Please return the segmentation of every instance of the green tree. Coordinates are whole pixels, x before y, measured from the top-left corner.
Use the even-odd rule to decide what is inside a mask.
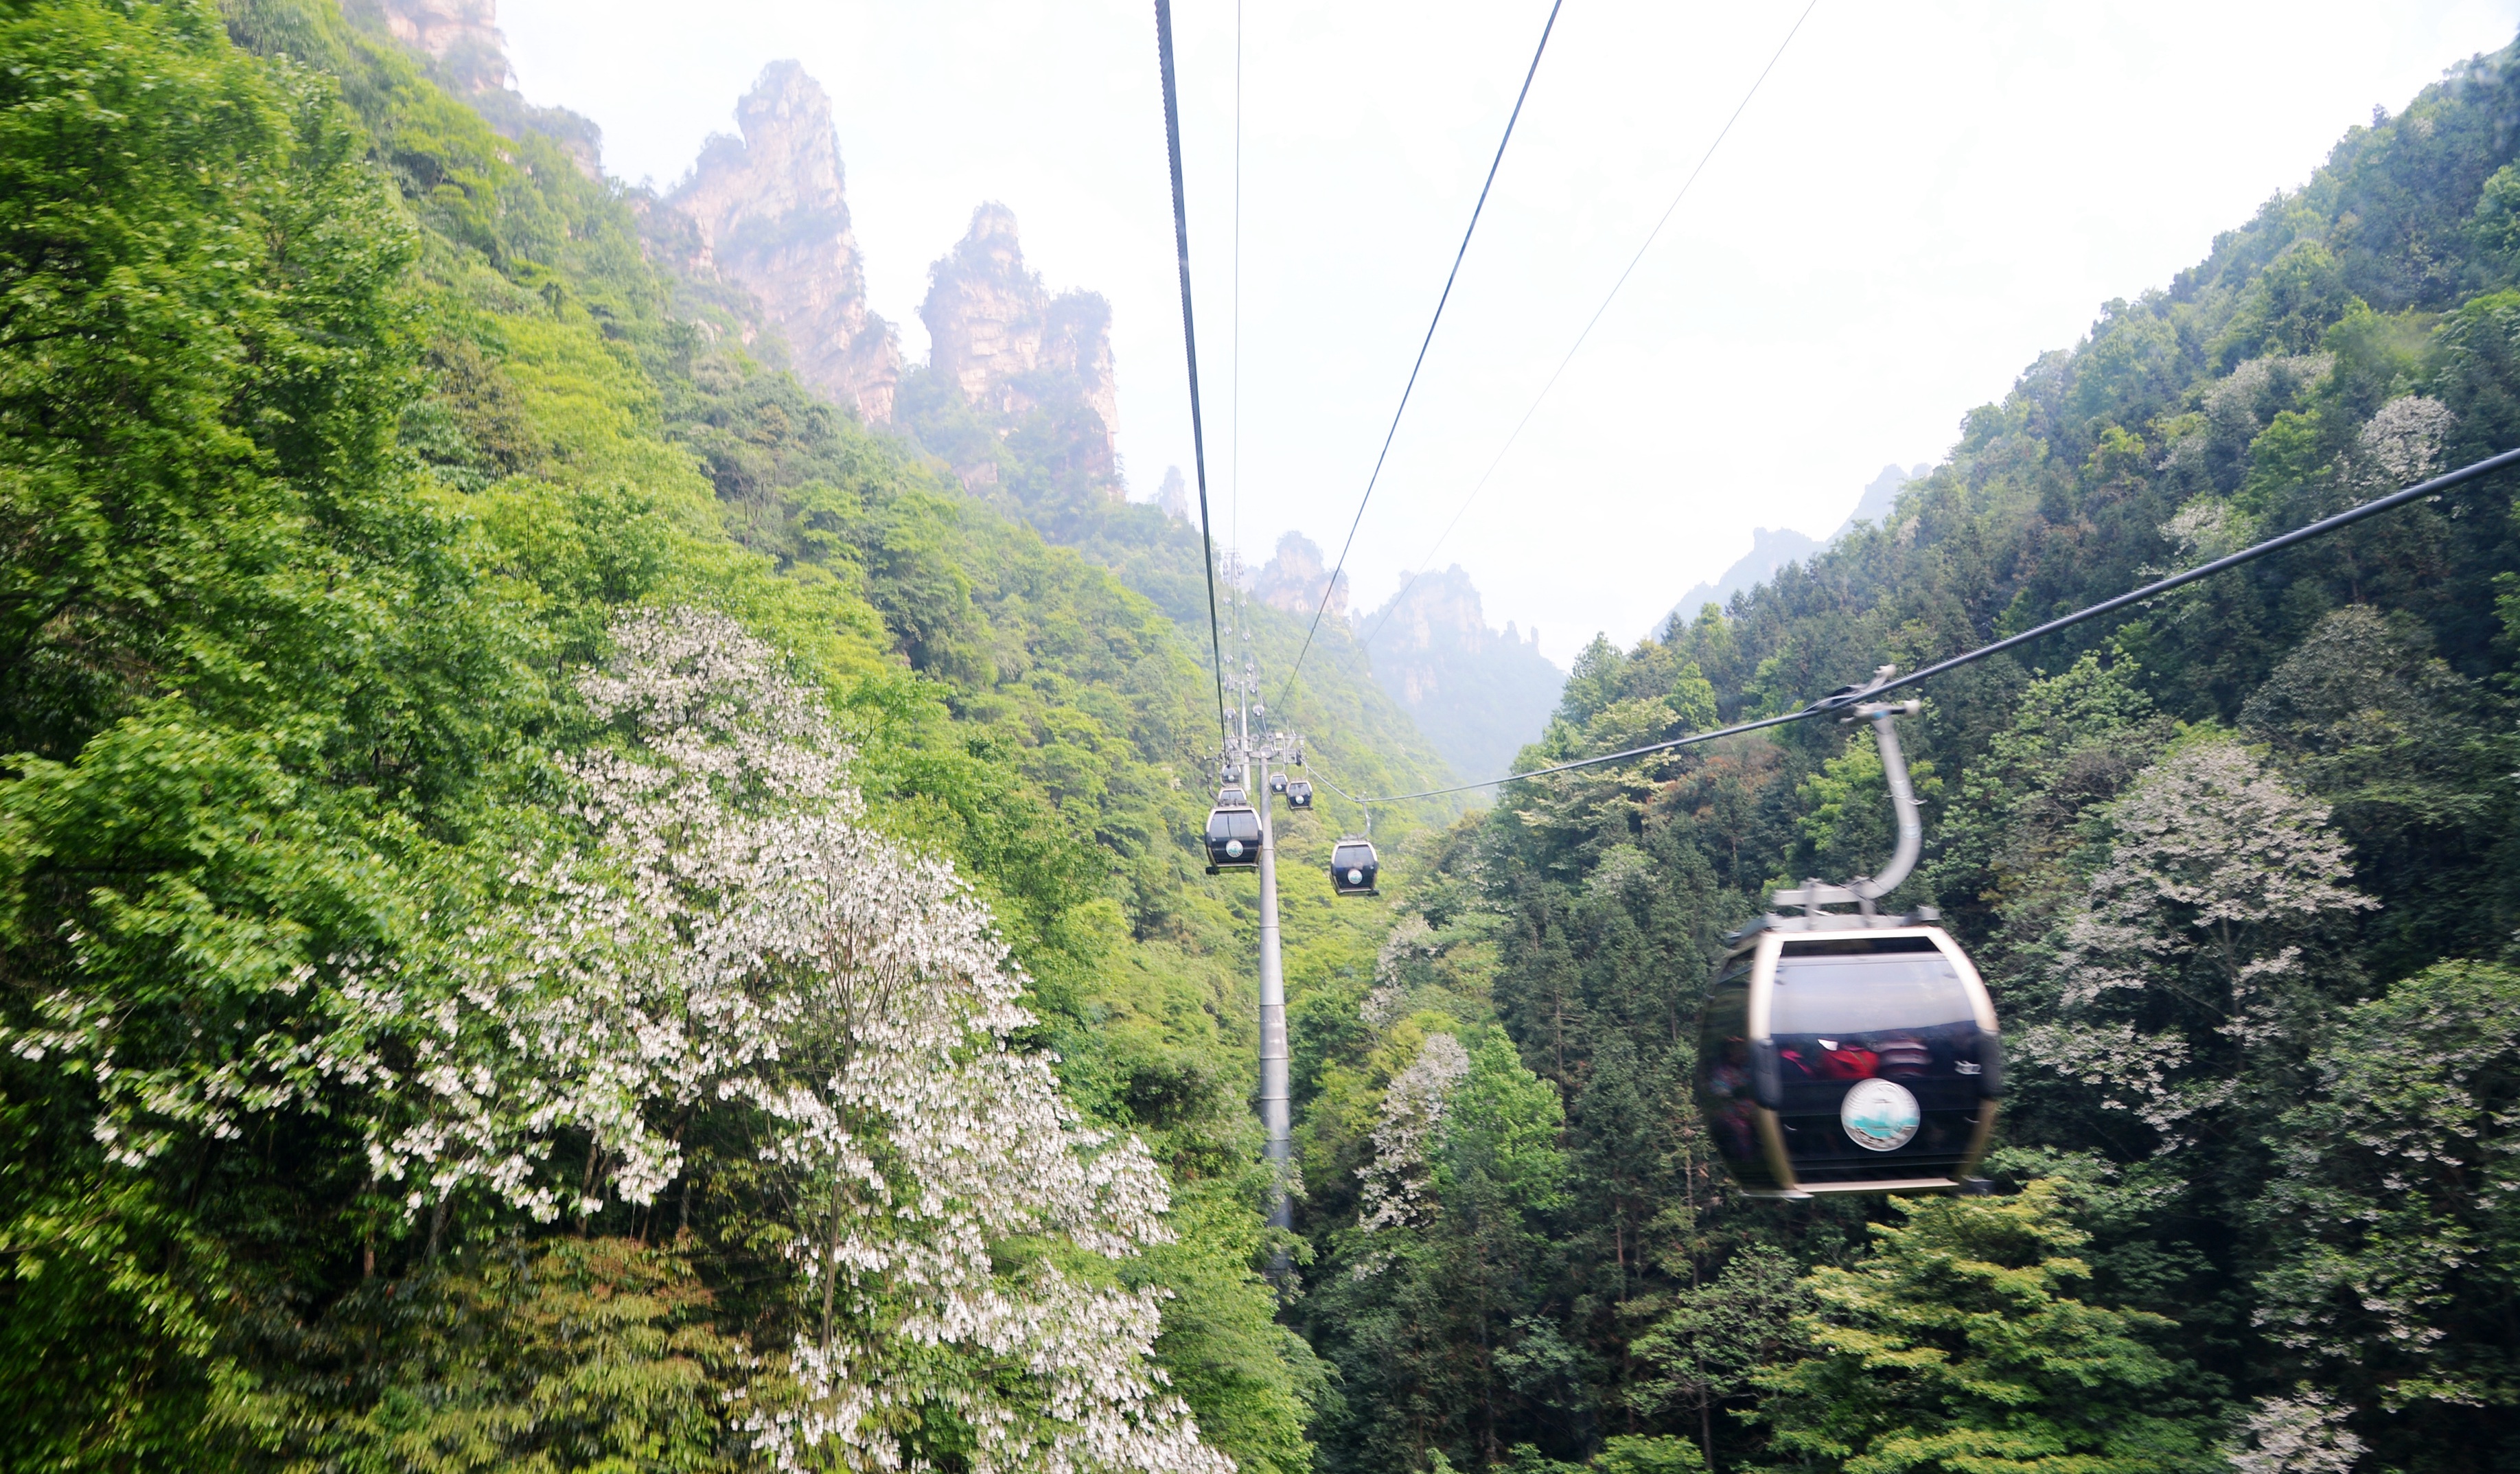
[[[2484,1446],[2520,1399],[2520,1362],[2510,1331],[2520,1312],[2520,974],[2503,965],[2445,961],[2350,1009],[2310,1063],[2316,1087],[2271,1130],[2272,1171],[2250,1216],[2269,1246],[2259,1323],[2315,1382],[2367,1416],[2385,1412],[2403,1448]]]
[[[2131,660],[2106,661],[2094,650],[2058,675],[2036,680],[2023,692],[2011,720],[1970,764],[1963,790],[1943,814],[1928,878],[1949,908],[1978,935],[2002,947],[2020,933],[2037,934],[2056,912],[2074,900],[2076,853],[2091,841],[2084,822],[2092,810],[2117,799],[2173,736],[2173,724],[2155,710]]]
[[[1867,733],[1804,781],[1796,796],[1806,809],[1800,823],[1804,843],[1796,852],[1797,869],[1805,875],[1818,875],[1842,883],[1859,875],[1869,874],[1886,865],[1895,847],[1897,818],[1879,749]],[[1912,786],[1921,804],[1931,805],[1943,787],[1931,761],[1911,759],[1908,765]],[[1791,886],[1800,876],[1778,876],[1778,887]]]
[[[1342,1440],[1364,1456],[1356,1467],[1422,1467],[1436,1453],[1483,1464],[1502,1458],[1513,1443],[1542,1432],[1562,1452],[1581,1437],[1570,1421],[1588,1415],[1589,1365],[1550,1319],[1535,1315],[1552,1280],[1549,1215],[1563,1204],[1568,1164],[1559,1144],[1564,1113],[1554,1085],[1531,1073],[1505,1035],[1491,1029],[1467,1048],[1437,1034],[1386,1094],[1375,1157],[1367,1167],[1369,1218],[1344,1237],[1338,1272],[1315,1308],[1336,1317],[1330,1347],[1342,1375]]]
[[[2215,1468],[2211,1417],[2186,1404],[2183,1367],[2156,1346],[2176,1328],[2167,1318],[2096,1305],[2075,1297],[2090,1271],[2073,1253],[2084,1243],[2055,1182],[2041,1179],[2010,1197],[1922,1199],[1896,1203],[1902,1223],[1875,1226],[1873,1249],[1852,1268],[1821,1267],[1807,1280],[1821,1308],[1801,1322],[1815,1354],[1758,1378],[1770,1397],[1759,1416],[1773,1431],[1775,1447],[1807,1467],[1866,1474],[2000,1469],[2041,1474],[2151,1474]]]
[[[741,1377],[743,1348],[712,1325],[712,1298],[691,1263],[689,1242],[659,1248],[618,1238],[502,1238],[450,1257],[405,1280],[364,1283],[313,1325],[292,1328],[285,1362],[266,1389],[245,1401],[227,1421],[303,1466],[396,1469],[428,1474],[495,1469],[550,1474],[577,1468],[666,1473],[743,1468],[746,1452],[725,1386]]]
[[[1630,1343],[1631,1354],[1650,1371],[1631,1382],[1631,1397],[1654,1411],[1677,1410],[1691,1420],[1708,1457],[1713,1457],[1715,1412],[1755,1390],[1758,1376],[1777,1363],[1794,1360],[1803,1348],[1800,1327],[1810,1300],[1791,1260],[1771,1246],[1753,1243],[1740,1249],[1714,1278],[1674,1292],[1668,1309]]]
[[[356,1089],[291,1051],[321,1024],[323,988],[347,955],[391,955],[432,899],[462,888],[469,842],[509,824],[487,797],[516,775],[515,745],[547,694],[526,611],[478,566],[469,530],[428,503],[393,452],[394,420],[412,392],[403,276],[417,246],[351,119],[320,77],[236,53],[208,6],[62,2],[0,17],[0,1022],[13,1046],[0,1064],[0,1236],[11,1272],[0,1283],[0,1378],[18,1426],[12,1455],[68,1467],[194,1459],[198,1422],[244,1384],[238,1327],[341,1269],[361,1235],[363,1163],[330,1106]],[[264,1130],[239,1130],[238,1102],[274,1110]]]

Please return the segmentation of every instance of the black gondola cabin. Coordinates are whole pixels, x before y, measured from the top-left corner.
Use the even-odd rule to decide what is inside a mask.
[[[1284,790],[1290,808],[1308,810],[1313,807],[1313,786],[1308,780],[1289,780]]]
[[[1209,859],[1208,871],[1256,869],[1259,863],[1261,832],[1259,816],[1240,787],[1222,788],[1206,825],[1205,841]]]
[[[1927,1190],[1966,1184],[1987,1142],[2002,1085],[2002,1057],[1993,1002],[1969,959],[1940,926],[1916,917],[1819,916],[1769,918],[1744,934],[1719,967],[1701,1021],[1696,1088],[1701,1111],[1732,1175],[1753,1196],[1798,1198],[1822,1193]]]
[[[1377,895],[1378,857],[1370,840],[1351,836],[1340,839],[1334,847],[1329,867],[1329,873],[1336,895]]]
[[[1870,686],[1837,692],[1820,707],[1871,723],[1898,827],[1895,852],[1879,873],[1833,886],[1816,878],[1773,895],[1776,907],[1800,909],[1800,916],[1771,915],[1737,934],[1715,974],[1701,1017],[1695,1086],[1700,1112],[1732,1176],[1752,1196],[1773,1198],[1983,1187],[1971,1175],[1991,1134],[2002,1086],[2002,1054],[1993,1002],[1977,970],[1929,907],[1901,917],[1876,909],[1912,873],[1922,847],[1919,809],[1895,731],[1895,718],[1919,714],[1921,703],[1862,700],[1888,688],[1896,668],[1883,665]]]

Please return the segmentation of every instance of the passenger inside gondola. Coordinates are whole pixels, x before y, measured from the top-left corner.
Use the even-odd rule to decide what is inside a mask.
[[[1719,1148],[1728,1158],[1737,1161],[1755,1160],[1757,1153],[1752,1106],[1748,1045],[1737,1037],[1724,1041],[1717,1060],[1708,1073],[1706,1113],[1712,1130],[1720,1137]]]
[[[1925,938],[1791,943],[1778,961],[1769,1024],[1786,1079],[1845,1082],[1881,1076],[1899,1078],[1957,1077],[1979,1032],[1969,999],[1949,960]]]

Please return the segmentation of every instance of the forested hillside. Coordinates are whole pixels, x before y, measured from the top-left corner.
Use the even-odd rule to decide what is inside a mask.
[[[1861,731],[1811,721],[1642,763],[1511,784],[1484,813],[1383,812],[1384,897],[1335,906],[1317,869],[1286,866],[1286,945],[1301,1186],[1293,1236],[1263,1228],[1249,882],[1202,875],[1193,844],[1217,741],[1199,541],[1180,520],[1119,499],[1100,380],[976,403],[927,365],[893,370],[879,319],[795,352],[739,282],[702,272],[661,199],[602,180],[583,120],[526,107],[479,51],[407,51],[364,2],[44,0],[0,8],[0,1469],[1403,1471],[2500,1471],[2520,1465],[2520,484],[2484,481],[1937,684],[1907,735],[1929,820],[1927,863],[1895,900],[1942,907],[1997,992],[2012,1065],[1991,1196],[1764,1205],[1732,1192],[1688,1102],[1693,1022],[1711,960],[1776,884],[1870,869],[1892,839],[1883,771]],[[2085,342],[2041,359],[1879,522],[1631,649],[1588,648],[1522,769],[1801,705],[1891,662],[1909,669],[2520,440],[2520,47],[2379,118],[2167,289],[2107,306]],[[1349,792],[1425,783],[1442,767],[1334,622],[1278,713]],[[1305,622],[1255,604],[1251,648],[1274,702]],[[1299,859],[1357,815],[1329,790],[1286,830]]]
[[[587,129],[391,43],[375,13],[314,0],[65,0],[0,10],[0,1372],[7,1468],[822,1466],[1301,1468],[1325,1368],[1273,1316],[1249,1094],[1256,1048],[1248,887],[1199,875],[1193,846],[1217,738],[1205,651],[1145,596],[969,495],[917,444],[871,431],[726,329],[742,306],[665,274],[642,248],[642,201],[591,175]],[[1406,726],[1356,721],[1381,694],[1331,662],[1286,704],[1360,783],[1408,783],[1440,771]],[[1298,865],[1287,875],[1294,974],[1369,973],[1382,924]],[[1328,847],[1328,814],[1290,821],[1294,851]]]
[[[1907,737],[1928,814],[1927,865],[1894,899],[1939,905],[1982,963],[2003,1016],[2012,1077],[1991,1197],[1758,1204],[1729,1189],[1688,1100],[1693,1013],[1723,937],[1780,884],[1876,868],[1893,837],[1881,765],[1864,729],[1811,721],[1647,762],[1529,782],[1421,848],[1432,873],[1409,894],[1373,984],[1296,1001],[1297,1092],[1310,1191],[1299,1225],[1321,1256],[1302,1312],[1310,1340],[1343,1374],[1322,1427],[1324,1467],[1362,1471],[1449,1465],[1888,1470],[2506,1470],[2520,1463],[2520,983],[2515,717],[2520,603],[2514,482],[2507,475],[2404,510],[1935,684]],[[1594,644],[1525,767],[1801,706],[1890,662],[1909,670],[2520,441],[2520,52],[2461,66],[2401,114],[2353,129],[2304,190],[2279,196],[2166,289],[2107,304],[2085,342],[2042,358],[1876,525],[1629,650]]]
[[[1041,401],[1006,417],[983,415],[924,366],[906,373],[901,395],[903,422],[919,445],[955,468],[985,468],[973,494],[1057,546],[1073,550],[1149,601],[1196,645],[1207,628],[1209,595],[1201,532],[1193,520],[1173,517],[1152,504],[1128,501],[1107,455],[1100,453],[1103,427],[1068,385],[1053,381],[1035,385]],[[1246,597],[1238,619],[1251,636],[1247,650],[1263,672],[1287,672],[1311,637],[1298,683],[1270,679],[1263,696],[1275,703],[1285,691],[1290,702],[1273,715],[1282,726],[1315,735],[1326,765],[1352,793],[1396,791],[1378,784],[1405,772],[1432,778],[1445,769],[1437,748],[1377,678],[1358,629],[1338,617],[1313,623],[1310,598],[1296,609]],[[1234,598],[1234,578],[1220,570],[1218,598]],[[1404,826],[1420,817],[1450,817],[1447,810],[1398,815]],[[1342,811],[1351,825],[1363,822],[1351,806]],[[1239,668],[1241,657],[1229,654],[1229,668]]]

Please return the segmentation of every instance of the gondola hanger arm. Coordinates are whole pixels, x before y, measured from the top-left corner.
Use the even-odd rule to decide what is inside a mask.
[[[1894,724],[1897,717],[1920,715],[1923,702],[1914,698],[1893,702],[1866,701],[1861,698],[1895,686],[1896,665],[1883,665],[1864,686],[1844,688],[1806,709],[1812,711],[1842,710],[1841,723],[1867,720],[1872,724],[1897,825],[1897,842],[1892,858],[1877,875],[1857,877],[1844,885],[1828,884],[1814,878],[1798,889],[1777,892],[1773,905],[1796,907],[1810,913],[1822,906],[1857,904],[1867,916],[1872,914],[1874,903],[1891,892],[1911,874],[1921,852],[1920,803],[1916,798]]]

